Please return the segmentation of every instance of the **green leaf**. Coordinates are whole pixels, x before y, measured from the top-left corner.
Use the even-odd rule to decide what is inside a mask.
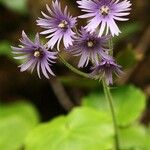
[[[39,118],[38,120],[38,115],[35,109],[30,103],[24,102],[15,102],[17,103],[7,105],[1,104],[0,107],[0,149],[3,150],[17,150],[23,146],[23,142],[27,134],[31,129],[37,125]]]
[[[17,12],[22,13],[26,13],[27,11],[27,0],[1,0],[0,2],[10,9]]]
[[[146,130],[146,138],[144,144],[145,148],[144,146],[145,149],[143,150],[150,150],[150,125]]]
[[[122,128],[119,130],[119,134],[120,140],[121,149],[126,150],[149,150],[150,148],[150,135],[149,128],[147,128],[144,126],[137,124],[135,124],[131,126],[126,128]]]
[[[127,126],[134,122],[139,118],[145,107],[146,103],[146,98],[143,92],[137,88],[133,86],[129,85],[131,86],[127,86],[119,87],[115,89],[111,90],[113,98],[115,110],[117,122],[118,122],[118,125],[123,126]],[[83,105],[86,106],[93,107],[97,109],[110,115],[110,111],[108,103],[106,100],[104,95],[103,92],[98,92],[100,93],[93,93],[83,99]]]
[[[86,108],[82,107],[83,108],[76,108],[67,116],[62,116],[55,119],[47,123],[41,124],[28,135],[26,140],[25,143],[25,149],[28,150],[60,150],[99,150],[103,146],[103,150],[108,149],[112,149],[113,147],[113,134],[114,136],[112,125],[112,121],[110,117],[106,114],[95,110],[90,108]]]
[[[120,139],[120,144],[122,149],[129,150],[149,150],[150,148],[150,144],[149,146],[146,144],[146,140],[148,144],[149,143],[147,139],[147,135],[146,130],[143,126],[137,125],[134,126],[132,126],[128,128],[122,129],[120,131],[120,135],[119,133]]]

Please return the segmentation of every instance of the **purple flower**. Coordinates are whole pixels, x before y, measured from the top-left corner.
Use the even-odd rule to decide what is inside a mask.
[[[73,43],[73,39],[75,36],[75,34],[72,29],[75,27],[76,21],[76,17],[72,17],[67,11],[67,6],[65,7],[64,12],[62,12],[60,3],[56,0],[55,3],[53,0],[51,9],[47,4],[46,6],[48,11],[50,15],[51,16],[49,16],[42,12],[42,14],[45,18],[46,19],[39,18],[37,21],[37,25],[38,25],[43,28],[47,30],[44,31],[40,33],[43,34],[47,34],[49,35],[45,38],[50,38],[49,42],[48,43],[48,47],[50,47],[52,49],[55,45],[57,42],[57,48],[59,51],[59,46],[62,39],[63,39],[63,41],[65,48],[68,48]]]
[[[98,64],[98,63],[102,56],[102,58],[112,59],[106,52],[110,51],[109,50],[108,45],[108,41],[110,38],[110,36],[108,36],[98,37],[96,33],[91,34],[84,29],[82,27],[81,30],[79,34],[75,39],[73,46],[70,47],[66,50],[69,50],[72,54],[76,56],[80,56],[81,54],[81,57],[79,61],[78,67],[82,67],[87,66],[90,60],[92,61],[92,63]]]
[[[116,64],[114,60],[107,60],[103,59],[99,64],[92,68],[93,72],[92,71],[91,76],[94,76],[94,78],[99,79],[104,78],[107,84],[107,85],[112,84],[113,84],[112,74],[115,73],[115,75],[119,76],[119,75],[123,73],[120,69],[121,69],[121,66],[117,64]]]
[[[127,21],[128,19],[123,17],[130,14],[128,11],[132,9],[130,8],[131,4],[130,1],[126,0],[119,2],[119,0],[81,0],[76,2],[79,4],[79,8],[83,9],[81,10],[87,13],[78,17],[83,18],[91,18],[88,23],[88,24],[85,28],[88,30],[86,31],[94,32],[98,27],[99,33],[98,35],[101,36],[105,33],[106,35],[110,32],[112,35],[112,36],[116,35],[118,36],[121,32],[115,22],[115,20],[118,21]]]
[[[48,51],[48,48],[40,43],[39,36],[38,32],[36,35],[33,43],[27,36],[23,30],[22,35],[22,39],[20,41],[22,45],[19,45],[19,47],[14,47],[12,46],[13,53],[17,55],[17,56],[13,58],[18,59],[23,59],[25,62],[21,65],[19,67],[21,72],[28,70],[30,70],[32,73],[36,67],[39,78],[41,78],[40,71],[42,71],[43,75],[47,78],[49,78],[48,72],[49,73],[54,76],[55,76],[50,67],[52,62],[53,63],[55,62],[52,60],[56,59],[56,56],[57,52],[52,52]]]

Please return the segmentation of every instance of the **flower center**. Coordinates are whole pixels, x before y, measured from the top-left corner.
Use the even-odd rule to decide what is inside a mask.
[[[91,48],[94,46],[94,42],[92,41],[88,41],[87,44],[88,47]]]
[[[100,8],[100,12],[103,16],[107,16],[110,11],[110,8],[108,6],[104,5]]]
[[[68,22],[64,20],[62,21],[58,24],[58,27],[62,29],[63,29],[67,28],[68,24]]]
[[[33,56],[37,58],[41,56],[41,52],[38,50],[36,50],[33,55],[35,55]]]

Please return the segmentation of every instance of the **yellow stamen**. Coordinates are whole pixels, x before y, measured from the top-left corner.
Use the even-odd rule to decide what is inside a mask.
[[[88,41],[87,44],[87,46],[91,48],[92,46],[93,48],[94,44],[92,41]]]
[[[107,6],[103,5],[100,9],[100,13],[104,16],[108,15],[109,11],[110,13],[110,8]]]
[[[34,57],[38,58],[39,56],[40,58],[41,53],[40,55],[40,51],[36,50],[34,53]]]
[[[66,28],[67,28],[68,22],[64,20],[62,21],[61,21],[59,25],[58,26],[58,27],[63,29]]]

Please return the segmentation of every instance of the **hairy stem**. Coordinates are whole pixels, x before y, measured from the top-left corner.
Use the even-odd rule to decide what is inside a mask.
[[[60,56],[58,56],[61,62],[72,71],[77,74],[83,77],[87,78],[91,78],[89,75],[89,74],[83,72],[77,69],[67,62],[64,58],[59,55]]]
[[[115,137],[115,150],[120,150],[119,146],[119,142],[118,129],[116,118],[115,112],[114,108],[113,101],[110,91],[110,90],[105,81],[103,80],[102,80],[104,91],[105,96],[109,104],[110,109],[112,117],[114,129],[115,135],[114,139]]]

